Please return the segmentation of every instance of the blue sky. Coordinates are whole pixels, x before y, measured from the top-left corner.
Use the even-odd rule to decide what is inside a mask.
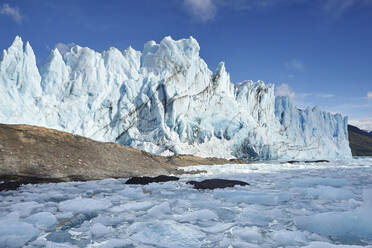
[[[361,120],[372,124],[372,0],[182,0],[65,0],[61,1],[49,0],[0,0],[0,49],[6,49],[17,34],[25,40],[29,40],[36,54],[38,65],[43,64],[51,49],[57,46],[62,49],[72,44],[77,44],[101,51],[113,46],[123,49],[131,45],[138,50],[142,50],[143,44],[150,39],[158,42],[165,36],[170,35],[175,39],[192,36],[198,40],[201,47],[201,56],[214,71],[219,61],[225,61],[233,83],[248,79],[275,83],[278,87],[278,94],[289,95],[295,100],[298,106],[319,105],[322,109],[347,115],[353,120]]]

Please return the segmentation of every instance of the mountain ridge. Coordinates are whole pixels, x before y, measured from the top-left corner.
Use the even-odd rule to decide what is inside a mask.
[[[372,156],[372,134],[360,129],[356,126],[348,125],[348,129],[350,142],[350,145],[353,156]]]

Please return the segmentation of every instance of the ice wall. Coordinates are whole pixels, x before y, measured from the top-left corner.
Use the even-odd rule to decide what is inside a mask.
[[[70,132],[102,141],[111,141],[136,147],[157,154],[167,155],[176,154],[191,154],[207,157],[241,158],[249,160],[266,159],[326,159],[351,157],[347,134],[347,119],[338,114],[334,115],[320,111],[318,108],[299,110],[286,98],[275,98],[273,85],[266,85],[262,82],[247,81],[237,84],[232,84],[223,62],[219,64],[217,70],[213,73],[199,55],[200,46],[193,37],[176,41],[166,36],[158,45],[154,40],[146,43],[142,52],[137,51],[130,47],[123,52],[115,48],[99,53],[86,47],[75,46],[67,53],[62,56],[57,49],[53,50],[44,66],[37,68],[34,53],[28,42],[24,45],[20,37],[16,37],[12,45],[6,50],[0,63],[0,123],[22,123],[40,125]]]

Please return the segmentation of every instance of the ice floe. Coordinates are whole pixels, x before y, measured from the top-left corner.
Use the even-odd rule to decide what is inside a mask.
[[[126,179],[109,179],[97,181],[33,185],[24,185],[17,190],[0,192],[0,247],[126,247],[156,248],[167,247],[189,247],[194,248],[223,247],[227,248],[244,247],[261,247],[265,248],[278,247],[337,248],[372,247],[372,158],[362,158],[328,163],[310,164],[301,163],[295,164],[272,162],[237,165],[201,166],[190,167],[186,170],[206,170],[205,174],[181,176],[179,181],[141,185],[125,185]],[[216,178],[246,181],[251,185],[211,190],[197,190],[186,182],[190,180],[201,180]]]

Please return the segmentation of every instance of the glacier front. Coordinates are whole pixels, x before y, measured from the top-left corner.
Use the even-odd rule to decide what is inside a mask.
[[[24,44],[21,38],[17,36],[11,46],[3,52],[3,57],[0,62],[0,123],[38,125],[82,135],[96,140],[114,142],[139,148],[152,153],[161,155],[190,154],[206,157],[239,158],[247,160],[290,159],[334,159],[351,157],[347,129],[347,118],[337,114],[326,113],[317,108],[297,109],[288,97],[275,97],[273,84],[266,85],[262,82],[245,81],[237,84],[232,83],[222,61],[214,73],[210,70],[205,62],[199,55],[199,43],[192,37],[176,41],[167,36],[158,44],[154,41],[147,41],[142,52],[129,48],[123,51],[113,48],[100,53],[86,47],[75,46],[63,56],[56,48],[52,51],[47,61],[41,68],[37,67],[34,53],[29,43]]]

